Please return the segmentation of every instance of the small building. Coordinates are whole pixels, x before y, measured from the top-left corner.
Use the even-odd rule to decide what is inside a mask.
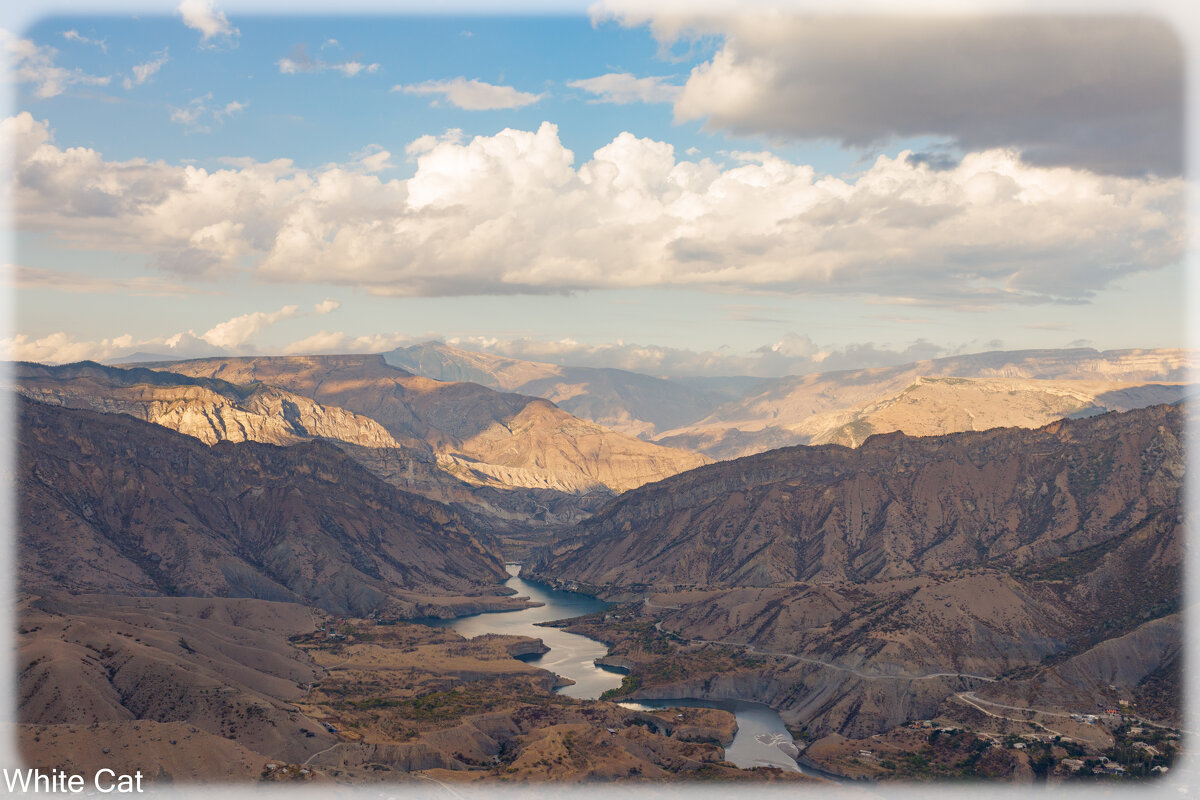
[[[1084,766],[1084,761],[1077,759],[1064,759],[1059,762],[1062,766],[1068,769],[1072,772],[1076,772]]]

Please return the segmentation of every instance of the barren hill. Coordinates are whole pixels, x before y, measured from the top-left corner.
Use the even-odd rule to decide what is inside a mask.
[[[920,438],[895,433],[870,437],[858,450],[830,445],[787,448],[703,468],[627,494],[569,532],[529,570],[535,576],[630,601],[615,612],[570,625],[572,630],[617,643],[612,655],[637,678],[635,697],[740,698],[768,702],[790,722],[818,735],[867,736],[940,714],[981,724],[989,718],[960,699],[968,690],[976,703],[1048,707],[1061,717],[1122,697],[1144,698],[1146,713],[1159,720],[1177,720],[1183,551],[1184,408],[1157,406],[1078,420],[1062,420],[1036,430],[1014,428]],[[719,648],[731,648],[756,662],[728,674],[710,675],[691,666]]]
[[[873,432],[900,430],[913,436],[1010,426],[1037,427],[1062,416],[1100,413],[1175,401],[1188,394],[1189,373],[1200,364],[1194,351],[1178,349],[1104,351],[1072,349],[996,352],[935,359],[892,367],[818,373],[763,381],[744,397],[721,405],[704,418],[656,436],[654,441],[703,453],[718,459],[734,458],[784,446],[833,442],[856,445]]]
[[[285,448],[254,443],[220,443],[210,447],[193,438],[124,416],[58,408],[22,399],[19,406],[18,494],[21,525],[18,540],[22,587],[38,593],[45,585],[76,592],[250,597],[307,602],[337,613],[367,613],[376,609],[407,615],[434,612],[459,595],[487,592],[506,575],[498,553],[478,538],[449,507],[401,491],[377,479],[332,445],[313,441]],[[492,598],[501,607],[508,601]]]
[[[648,443],[576,418],[543,399],[493,391],[472,383],[444,383],[416,376],[387,364],[381,356],[299,356],[285,357],[206,359],[165,364],[161,368],[191,376],[214,378],[240,384],[258,381],[372,418],[400,441],[420,440],[436,452],[443,467],[463,479],[488,485],[526,487],[582,492],[603,488],[619,492],[706,463],[705,457]]]
[[[1181,408],[1158,406],[1131,412],[1057,422],[1038,430],[1004,429],[915,439],[898,433],[871,437],[857,450],[836,446],[786,448],[706,467],[623,495],[560,540],[537,568],[541,574],[600,586],[661,585],[769,585],[780,581],[878,579],[952,567],[963,568],[997,561],[1016,567],[1077,551],[1147,527],[1177,526],[1183,470]]]

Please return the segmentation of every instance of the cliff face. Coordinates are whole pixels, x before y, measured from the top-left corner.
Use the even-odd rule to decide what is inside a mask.
[[[164,364],[162,368],[194,377],[215,378],[239,384],[259,382],[354,412],[377,422],[401,443],[417,442],[436,453],[442,465],[463,480],[482,485],[550,489],[573,493],[601,490],[622,491],[708,462],[704,456],[647,443],[574,417],[543,399],[499,392],[471,383],[443,383],[414,375],[387,364],[381,356],[300,356],[282,357],[210,359]]]
[[[145,369],[119,369],[86,362],[55,367],[30,363],[17,363],[10,374],[11,388],[32,400],[63,407],[124,414],[192,436],[206,443],[251,441],[287,445],[315,438],[326,438],[364,447],[402,447],[384,428],[372,419],[335,406],[324,406],[308,398],[261,384],[238,386],[225,381],[199,379]]]
[[[365,614],[373,610],[413,615],[441,596],[485,592],[506,577],[499,554],[477,537],[449,507],[400,491],[376,478],[330,444],[311,442],[284,448],[264,444],[223,442],[213,446],[131,418],[21,401],[19,411],[18,492],[21,526],[18,539],[22,590],[36,593],[51,588],[80,592],[248,597],[305,602],[335,613]]]
[[[1024,567],[1146,530],[1171,531],[1177,526],[1183,474],[1182,412],[1178,407],[1160,406],[1131,412],[1056,423],[1034,431],[1007,429],[916,439],[897,434],[872,437],[857,451],[835,446],[789,448],[713,465],[626,494],[569,532],[542,558],[537,573],[599,586],[764,586],[783,581],[857,581],[993,563]]]

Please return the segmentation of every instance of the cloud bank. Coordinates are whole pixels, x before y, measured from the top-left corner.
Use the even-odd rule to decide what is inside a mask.
[[[262,280],[356,286],[381,294],[442,295],[529,293],[653,286],[848,294],[896,302],[974,306],[1011,302],[1082,301],[1120,276],[1172,264],[1183,256],[1183,180],[1099,175],[1081,169],[1035,167],[1009,149],[970,153],[950,169],[934,168],[909,154],[881,158],[857,175],[833,178],[769,153],[734,153],[729,164],[678,159],[672,145],[623,133],[579,165],[548,122],[535,131],[507,130],[473,139],[422,137],[406,148],[416,165],[412,178],[384,180],[364,161],[302,170],[289,161],[230,160],[228,168],[211,170],[142,160],[108,161],[95,149],[57,146],[47,124],[23,113],[0,123],[16,164],[14,208],[21,230],[45,232],[67,246],[145,254],[161,269],[186,278],[214,278],[247,268]]]
[[[721,42],[713,57],[693,69],[674,107],[677,121],[704,120],[706,128],[744,135],[836,140],[847,146],[864,146],[891,139],[929,135],[949,137],[962,151],[1016,147],[1027,164],[1077,167],[1105,173],[1179,175],[1183,165],[1184,51],[1181,42],[1167,24],[1150,18],[1015,16],[1002,17],[806,16],[776,12],[743,12],[725,16],[685,9],[681,4],[648,6],[628,0],[604,0],[593,9],[594,21],[648,27],[665,47],[681,40],[715,37]]]
[[[22,334],[0,339],[0,359],[32,361],[55,364],[85,360],[116,361],[135,353],[150,353],[174,359],[256,354],[260,352],[254,338],[283,319],[325,315],[337,309],[341,303],[328,299],[313,306],[310,312],[303,312],[298,305],[287,305],[273,312],[253,312],[237,316],[217,324],[200,334],[190,331],[139,340],[128,334],[97,340],[79,340],[64,331],[37,338]],[[319,352],[317,348],[304,352]]]

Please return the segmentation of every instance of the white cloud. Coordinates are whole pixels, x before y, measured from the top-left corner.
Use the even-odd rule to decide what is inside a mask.
[[[667,103],[676,101],[684,88],[667,82],[671,79],[665,76],[654,76],[638,78],[630,73],[609,73],[597,77],[572,81],[567,83],[569,87],[582,89],[598,97],[588,102],[599,103],[627,104],[636,102],[645,103]]]
[[[350,352],[342,348],[349,338],[343,332],[331,332],[323,330],[309,336],[293,342],[285,346],[282,351],[284,355],[303,354],[317,354],[339,352]]]
[[[156,57],[146,62],[134,66],[131,70],[133,74],[132,78],[128,77],[124,79],[123,84],[125,89],[130,89],[134,86],[143,84],[163,66],[168,60],[167,50],[165,49],[155,54]]]
[[[178,358],[257,354],[263,352],[256,339],[264,331],[282,320],[328,314],[340,306],[339,301],[328,299],[314,305],[311,313],[302,313],[298,305],[287,305],[273,312],[253,312],[237,316],[217,324],[199,335],[192,330],[144,339],[136,339],[129,334],[96,340],[79,340],[62,331],[38,339],[22,334],[0,340],[0,360],[24,360],[48,363],[65,363],[83,360],[115,361],[136,352],[148,352]],[[306,352],[331,352],[344,344],[344,352],[381,352],[411,340],[397,334],[352,338],[340,333],[321,332],[284,348],[283,353]],[[128,288],[131,294],[140,294],[139,287],[146,288],[145,294],[158,294],[153,287],[134,282],[133,287],[113,287],[120,282],[67,275],[70,288],[52,287],[62,291],[84,291],[90,285],[94,291],[121,291]],[[18,282],[22,281],[21,272],[30,273],[29,269],[18,267]],[[36,274],[47,271],[32,270],[39,281],[48,276]]]
[[[201,132],[207,132],[211,130],[210,124],[219,124],[248,107],[248,103],[232,101],[220,108],[212,108],[208,104],[212,99],[212,94],[208,93],[190,101],[186,107],[171,109],[170,119],[194,131]]]
[[[307,51],[306,45],[299,43],[292,51],[289,56],[279,59],[276,63],[281,74],[318,73],[330,70],[341,72],[345,77],[353,77],[364,72],[370,74],[378,73],[382,65],[376,63],[366,64],[353,60],[337,63],[329,63],[319,58],[313,59]],[[328,40],[320,49],[332,46],[339,46],[335,40]]]
[[[73,70],[57,66],[54,62],[58,51],[51,47],[37,45],[31,40],[17,37],[6,30],[0,28],[0,48],[6,56],[8,72],[12,80],[18,83],[30,83],[35,85],[34,96],[43,99],[57,96],[71,85],[105,86],[111,82],[111,76],[92,76],[77,68]]]
[[[1180,174],[1183,155],[1184,50],[1180,37],[1164,19],[1126,17],[1060,18],[1039,15],[985,16],[799,15],[759,9],[720,14],[709,8],[625,0],[604,0],[593,7],[593,21],[615,20],[624,26],[648,26],[664,48],[682,40],[716,39],[716,53],[693,69],[673,108],[678,121],[703,120],[706,128],[744,135],[834,140],[855,148],[895,139],[928,136],[948,137],[962,151],[1015,147],[1030,164],[1072,166],[1119,174]]]
[[[230,349],[239,347],[265,328],[281,320],[295,316],[299,309],[297,305],[287,305],[275,312],[255,312],[239,316],[218,324],[199,337],[215,347]]]
[[[201,33],[202,42],[207,42],[211,39],[219,37],[235,37],[239,35],[239,31],[230,24],[224,12],[216,9],[212,0],[182,0],[177,9],[185,25]]]
[[[855,177],[819,177],[813,168],[768,154],[735,154],[731,165],[678,159],[671,145],[623,133],[579,166],[549,122],[536,131],[504,130],[491,137],[421,137],[407,148],[416,166],[412,178],[384,180],[357,161],[305,170],[287,161],[236,160],[219,171],[138,160],[107,161],[93,149],[55,145],[47,126],[25,112],[0,124],[18,167],[14,204],[20,229],[49,233],[62,245],[141,253],[174,273],[193,276],[248,269],[260,279],[362,287],[379,294],[452,295],[656,286],[759,288],[804,293],[841,293],[895,302],[965,306],[1052,300],[1079,302],[1123,275],[1176,263],[1183,255],[1182,179],[1126,178],[1073,169],[1031,167],[1010,150],[970,153],[950,169],[936,169],[908,155],[881,157]]]
[[[107,44],[105,39],[94,39],[81,35],[76,29],[71,29],[61,33],[64,39],[98,47],[103,53],[107,54]]]
[[[447,102],[461,109],[470,110],[516,109],[536,103],[545,97],[545,93],[537,94],[520,91],[510,86],[495,85],[473,79],[469,80],[461,77],[448,80],[429,81],[419,84],[394,86],[391,91],[417,95],[437,95]]]
[[[222,108],[213,112],[215,119],[222,120],[242,111],[248,107],[248,103],[244,103],[237,101],[231,101]]]

